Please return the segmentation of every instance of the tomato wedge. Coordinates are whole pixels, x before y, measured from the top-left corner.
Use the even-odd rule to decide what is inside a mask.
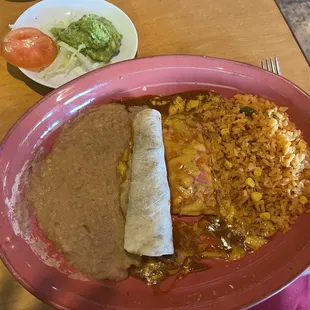
[[[1,53],[6,60],[10,63],[18,67],[35,70],[43,68],[49,65],[53,62],[57,55],[57,46],[55,42],[50,37],[39,30],[34,28],[26,27],[24,28],[19,28],[11,31],[2,39],[1,44]]]

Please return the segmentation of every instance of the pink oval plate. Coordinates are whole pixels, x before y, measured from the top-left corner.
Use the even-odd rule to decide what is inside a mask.
[[[310,265],[310,215],[301,216],[291,231],[284,235],[279,234],[260,250],[238,261],[228,263],[224,262],[213,263],[209,270],[191,275],[178,282],[165,293],[154,294],[154,290],[133,277],[119,283],[103,282],[88,279],[66,264],[63,258],[38,228],[35,218],[29,214],[30,223],[28,241],[26,235],[20,233],[16,215],[26,209],[19,209],[19,203],[22,198],[22,188],[18,188],[16,181],[22,179],[22,173],[27,165],[39,151],[43,153],[49,151],[53,140],[62,125],[81,111],[104,101],[126,97],[135,97],[149,94],[164,95],[190,90],[214,90],[228,96],[238,93],[247,93],[256,94],[276,102],[280,105],[289,107],[290,117],[304,133],[305,138],[310,144],[310,99],[308,95],[292,83],[283,78],[249,65],[226,60],[195,56],[171,55],[140,59],[115,64],[95,71],[81,77],[53,91],[20,119],[6,137],[0,149],[0,171],[2,186],[0,192],[0,232],[1,258],[11,272],[24,287],[40,299],[59,309],[170,309],[239,309],[246,308],[263,300],[282,289],[296,278]],[[167,280],[166,289],[171,284]]]

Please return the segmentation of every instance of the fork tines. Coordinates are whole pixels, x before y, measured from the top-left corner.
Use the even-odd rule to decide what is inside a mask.
[[[261,65],[262,69],[263,69],[276,74],[279,75],[281,75],[280,67],[279,62],[277,57],[273,57],[273,58],[266,59],[261,61]]]

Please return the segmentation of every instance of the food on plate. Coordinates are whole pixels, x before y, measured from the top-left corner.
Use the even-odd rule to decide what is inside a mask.
[[[162,133],[161,114],[157,111],[153,109],[145,109],[136,115],[132,125],[133,139],[131,162],[131,174],[129,183],[128,204],[126,215],[125,236],[124,247],[128,252],[139,255],[154,256],[160,256],[174,253],[172,235],[172,224],[170,212],[170,191],[167,178],[167,173],[165,161],[164,148]]]
[[[157,284],[170,275],[178,273],[181,278],[187,273],[208,268],[207,260],[212,258],[234,260],[243,257],[245,253],[258,250],[264,244],[277,232],[286,232],[303,212],[310,212],[307,205],[310,195],[310,178],[309,149],[300,132],[289,119],[285,107],[278,107],[272,102],[250,95],[237,95],[232,98],[224,98],[213,92],[207,93],[199,92],[151,99],[152,104],[162,109],[167,105],[169,116],[164,117],[163,124],[168,120],[178,115],[182,119],[183,115],[190,123],[194,118],[202,127],[205,148],[208,152],[218,215],[211,215],[188,220],[188,217],[174,217],[173,230],[175,254],[169,257],[155,258],[144,257],[140,266],[132,268],[132,274],[150,284]],[[177,148],[165,143],[168,157],[170,152]],[[171,185],[171,177],[168,163],[168,181]],[[179,135],[180,141],[187,135]],[[174,208],[174,200],[172,200],[172,211]]]
[[[57,247],[63,254],[67,261],[80,270],[97,279],[108,279],[118,281],[127,277],[129,268],[133,263],[137,264],[138,259],[126,253],[123,247],[125,219],[120,207],[119,197],[120,193],[117,169],[118,161],[123,149],[127,148],[130,137],[130,125],[134,116],[145,107],[130,108],[128,111],[124,105],[110,104],[94,109],[65,126],[56,141],[50,153],[40,161],[33,163],[31,181],[28,197],[41,228],[49,239],[55,243]]]
[[[142,280],[149,285],[155,285],[172,275],[177,275],[177,279],[181,279],[189,273],[206,270],[210,268],[208,260],[212,259],[233,260],[240,258],[246,253],[247,249],[244,243],[244,239],[236,233],[221,220],[215,216],[206,216],[202,217],[181,217],[183,218],[174,217],[173,222],[173,237],[175,254],[171,256],[164,256],[159,258],[143,256],[141,265],[131,266],[131,274],[136,277]]]
[[[245,243],[254,250],[266,242],[268,238],[278,231],[286,232],[296,220],[300,214],[307,210],[303,202],[303,197],[308,196],[310,192],[309,148],[303,139],[302,134],[289,119],[285,107],[279,107],[270,101],[250,95],[237,95],[230,99],[215,96],[201,107],[204,111],[203,116],[205,140],[207,149],[212,149],[212,166],[218,186],[218,198],[220,215],[242,235],[246,237]],[[245,113],[245,107],[252,109],[253,113]]]
[[[26,27],[12,30],[1,40],[1,54],[8,62],[18,67],[35,70],[41,69],[50,65],[55,59],[57,55],[57,47],[52,38],[35,28]]]
[[[178,114],[169,116],[163,121],[163,133],[165,148],[172,204],[172,213],[180,215],[190,215],[195,216],[203,214],[218,214],[216,203],[214,183],[210,166],[210,157],[204,143],[203,133],[203,129],[198,118],[193,115]]]
[[[111,22],[104,17],[93,14],[86,14],[80,19],[69,24],[69,26],[65,28],[61,28],[55,27],[51,29],[51,33],[56,37],[57,41],[61,41],[78,50],[82,44],[83,48],[79,51],[86,56],[88,56],[93,60],[108,63],[115,54],[119,51],[121,44],[122,36]]]
[[[209,153],[212,173],[216,188],[216,196],[219,212],[222,217],[242,233],[248,236],[267,237],[279,230],[287,231],[290,226],[305,209],[303,202],[303,197],[309,195],[310,188],[309,179],[309,148],[303,139],[302,134],[289,119],[285,107],[279,107],[270,101],[251,95],[237,95],[231,98],[224,98],[214,92],[207,94],[199,94],[188,97],[184,96],[176,96],[172,99],[165,102],[169,105],[169,115],[194,115],[198,118],[202,128],[205,146]],[[164,99],[153,99],[154,104],[159,105]],[[180,107],[176,114],[175,107]]]
[[[123,36],[116,29],[112,22],[101,16],[93,14],[86,14],[78,20],[58,22],[54,27],[47,29],[42,25],[43,32],[35,28],[17,28],[10,26],[14,29],[4,37],[1,43],[1,54],[5,57],[7,61],[18,67],[40,71],[38,75],[41,79],[48,80],[58,75],[64,75],[72,79],[92,70],[96,69],[109,63],[112,58],[120,51]]]
[[[73,78],[105,65],[109,63],[112,57],[118,53],[121,46],[122,36],[110,21],[103,17],[93,14],[86,14],[77,21],[67,22],[60,22],[54,27],[47,30],[55,37],[59,51],[58,55],[52,65],[40,72],[39,77],[43,79],[48,80],[56,75],[63,74],[67,77],[69,73]]]
[[[64,127],[51,152],[47,157],[33,164],[31,181],[28,196],[42,229],[64,254],[67,260],[79,269],[95,278],[117,280],[124,279],[129,273],[149,284],[157,284],[172,275],[182,278],[189,273],[208,269],[212,260],[236,260],[266,244],[275,233],[288,231],[302,213],[309,213],[310,179],[309,148],[301,133],[289,119],[285,108],[253,95],[236,95],[230,99],[213,92],[197,91],[163,97],[155,96],[130,99],[114,104],[106,104],[92,110]],[[171,240],[171,216],[168,212],[171,203],[173,244]],[[162,244],[156,237],[161,234]],[[150,237],[155,238],[146,244]]]

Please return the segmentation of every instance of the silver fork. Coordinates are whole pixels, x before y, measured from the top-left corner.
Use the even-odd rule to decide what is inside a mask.
[[[263,69],[281,76],[282,75],[281,72],[279,62],[277,57],[273,57],[273,58],[266,59],[261,61],[261,65],[262,69]]]

